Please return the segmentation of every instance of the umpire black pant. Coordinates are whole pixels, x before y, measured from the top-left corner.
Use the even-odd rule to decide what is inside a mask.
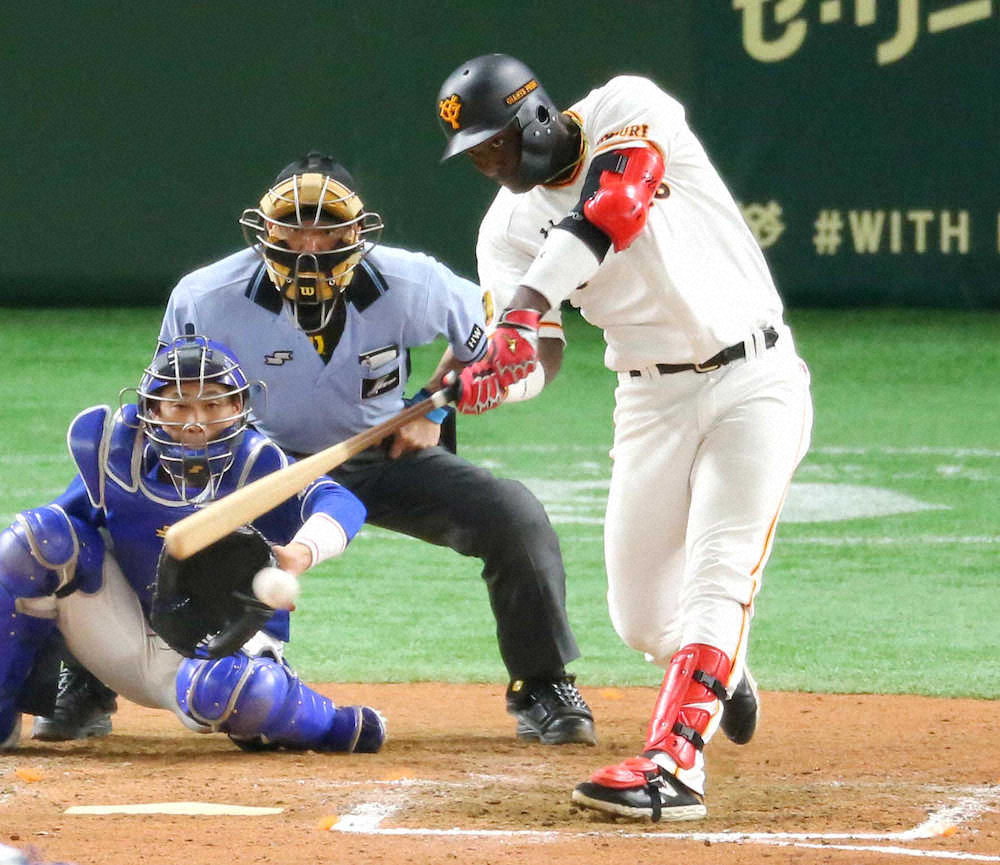
[[[332,471],[329,476],[356,494],[368,510],[367,522],[481,559],[497,630],[500,653],[512,680],[554,676],[580,654],[568,623],[565,606],[565,572],[557,536],[540,501],[522,484],[515,480],[501,479],[440,447],[411,452],[393,461],[381,449],[373,448]]]

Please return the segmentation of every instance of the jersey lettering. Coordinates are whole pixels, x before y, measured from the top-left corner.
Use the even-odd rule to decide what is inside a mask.
[[[597,144],[598,147],[602,144],[611,139],[618,137],[634,139],[635,138],[648,138],[648,133],[649,129],[648,124],[630,124],[607,133],[600,138]]]

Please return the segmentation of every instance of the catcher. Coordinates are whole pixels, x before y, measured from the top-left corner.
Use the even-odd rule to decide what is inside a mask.
[[[160,349],[144,372],[132,403],[123,401],[117,413],[102,405],[82,411],[70,424],[67,444],[79,472],[65,492],[50,504],[18,514],[13,525],[0,533],[0,616],[6,624],[0,635],[0,751],[18,746],[21,712],[37,713],[31,675],[58,628],[70,651],[108,686],[139,705],[172,710],[188,728],[200,732],[224,732],[243,749],[277,748],[377,752],[386,738],[384,719],[373,709],[360,706],[339,707],[301,682],[282,656],[288,636],[288,610],[275,610],[253,596],[252,579],[262,568],[276,565],[296,578],[313,565],[342,553],[365,519],[365,508],[352,493],[325,478],[204,552],[179,563],[161,552],[164,530],[205,503],[288,464],[288,458],[272,441],[248,427],[251,388],[235,356],[224,345],[189,334]]]

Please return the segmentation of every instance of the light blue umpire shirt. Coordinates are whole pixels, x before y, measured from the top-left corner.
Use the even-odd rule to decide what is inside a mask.
[[[459,276],[429,255],[378,245],[362,260],[346,293],[346,324],[328,362],[324,362],[306,333],[300,329],[270,279],[256,250],[248,248],[184,276],[171,293],[159,335],[162,343],[191,330],[225,344],[236,354],[248,378],[266,383],[266,395],[254,400],[254,425],[290,453],[313,453],[384,421],[401,410],[408,377],[408,350],[444,336],[459,361],[476,361],[485,354],[487,343],[482,290],[474,283]]]

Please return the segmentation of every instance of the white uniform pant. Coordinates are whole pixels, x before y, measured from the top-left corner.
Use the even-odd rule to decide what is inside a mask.
[[[678,648],[693,643],[709,644],[725,652],[733,663],[728,684],[730,692],[740,680],[745,659],[750,620],[781,507],[794,470],[808,448],[813,420],[808,370],[796,354],[786,329],[775,347],[750,360],[739,360],[710,373],[685,372],[663,375],[651,370],[636,378],[621,372],[616,395],[613,470],[605,523],[605,543],[609,609],[614,628],[628,646],[646,653],[648,659],[665,667]]]

